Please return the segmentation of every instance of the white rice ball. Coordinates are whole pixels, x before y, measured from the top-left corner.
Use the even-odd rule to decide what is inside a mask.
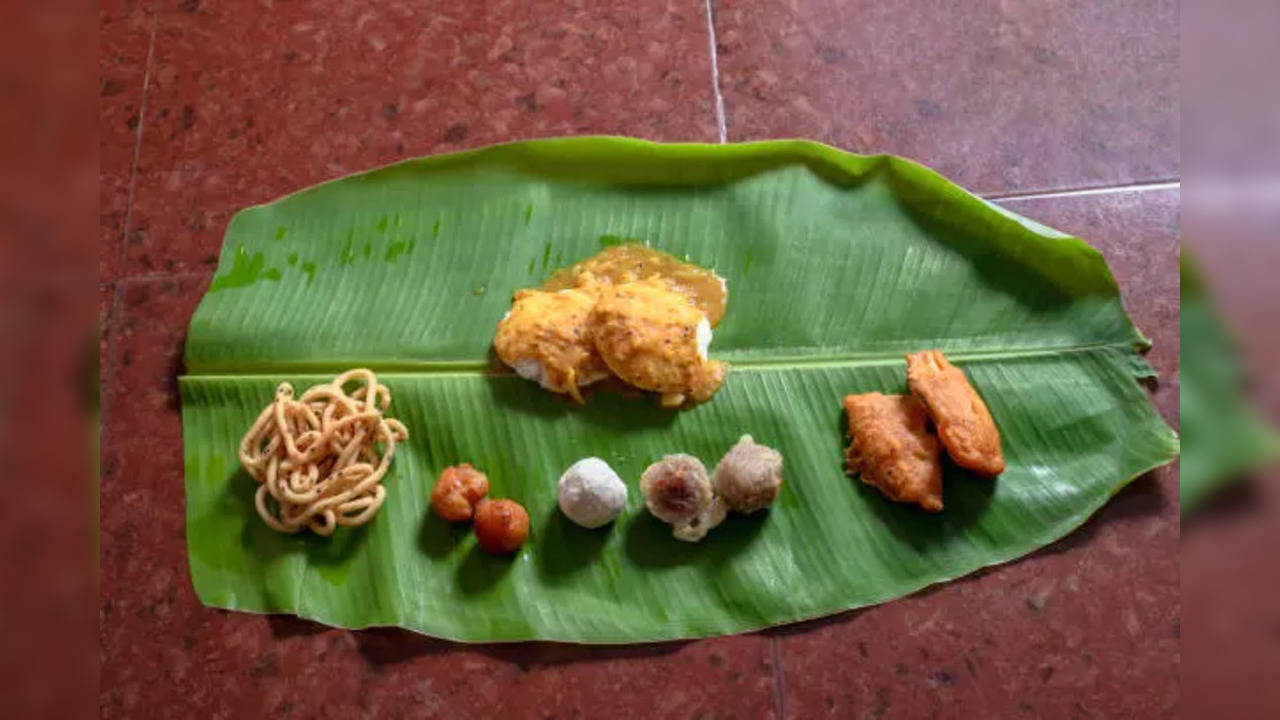
[[[588,528],[598,528],[614,520],[625,507],[627,495],[626,485],[612,468],[604,461],[595,457],[588,457],[575,463],[567,469],[558,481],[558,500],[561,511],[576,524]]]

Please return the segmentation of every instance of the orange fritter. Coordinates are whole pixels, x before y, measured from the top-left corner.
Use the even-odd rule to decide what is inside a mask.
[[[985,477],[994,477],[1003,472],[1005,464],[1001,449],[1000,436],[992,416],[983,400],[973,388],[962,370],[951,364],[940,350],[930,350],[907,355],[908,384],[911,392],[922,401],[937,430],[943,446],[956,464]]]
[[[582,402],[580,388],[608,376],[608,370],[593,345],[587,320],[595,301],[594,294],[586,290],[569,289],[556,292],[522,290],[515,292],[512,309],[498,325],[493,345],[498,357],[524,378],[536,381],[546,389],[558,393],[567,393],[577,401]]]
[[[441,474],[431,492],[430,500],[432,508],[440,518],[450,522],[460,522],[470,520],[473,516],[475,507],[489,491],[489,482],[487,476],[467,463],[445,468]]]
[[[848,418],[851,443],[846,454],[848,470],[852,473],[860,473],[863,482],[877,488],[892,501],[907,503],[916,503],[925,510],[936,512],[942,510],[942,474],[938,439],[929,431],[925,410],[917,399],[908,395],[887,395],[872,393],[845,396],[844,405]]]
[[[475,520],[474,529],[478,545],[489,554],[498,555],[514,552],[524,545],[529,532],[529,517],[524,507],[512,500],[506,499],[481,501],[475,511]]]
[[[661,393],[663,407],[679,406],[689,398],[698,403],[710,399],[723,383],[726,365],[708,359],[707,350],[712,334],[707,317],[686,296],[674,290],[669,283],[657,276],[650,279],[603,287],[588,320],[588,327],[600,357],[612,372],[622,380],[641,389]]]

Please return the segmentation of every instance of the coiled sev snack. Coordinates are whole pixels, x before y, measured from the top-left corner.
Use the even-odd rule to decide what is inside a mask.
[[[306,528],[319,535],[330,536],[338,526],[357,526],[369,521],[385,501],[386,489],[380,484],[392,460],[397,442],[407,440],[407,429],[397,420],[383,416],[391,404],[391,394],[368,369],[354,369],[338,375],[330,383],[313,386],[295,400],[293,386],[286,381],[278,385],[273,402],[263,410],[241,441],[238,454],[243,467],[259,484],[254,503],[263,522],[279,532],[296,533]],[[357,382],[361,384],[348,393],[345,387]]]

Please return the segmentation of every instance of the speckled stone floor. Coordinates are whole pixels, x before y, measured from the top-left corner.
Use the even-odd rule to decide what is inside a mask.
[[[1077,532],[1031,557],[902,600],[788,628],[698,642],[615,648],[551,645],[461,646],[395,630],[344,632],[298,620],[221,612],[201,606],[190,585],[185,547],[180,424],[176,382],[186,324],[210,280],[226,221],[238,209],[341,174],[413,156],[537,136],[610,133],[667,141],[733,141],[802,135],[856,151],[907,154],[1021,214],[1087,239],[1107,255],[1136,323],[1156,343],[1150,358],[1163,377],[1153,396],[1165,419],[1178,426],[1178,274],[1179,214],[1178,3],[1167,0],[1114,3],[1055,0],[1045,3],[834,0],[447,0],[425,3],[258,0],[234,2],[104,0],[100,8],[101,246],[99,299],[102,324],[101,710],[104,717],[338,717],[669,718],[1169,717],[1179,705],[1179,531],[1176,465],[1139,478]]]

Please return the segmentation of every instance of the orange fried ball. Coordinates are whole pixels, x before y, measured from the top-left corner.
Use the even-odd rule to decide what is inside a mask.
[[[431,492],[431,506],[435,513],[443,519],[450,522],[460,522],[470,520],[477,506],[489,490],[489,482],[485,474],[475,469],[468,462],[444,469]]]
[[[529,529],[529,518],[527,512],[520,504],[508,499],[482,501],[475,512],[475,533],[480,547],[488,553],[496,555],[514,552],[520,548],[526,540]]]

